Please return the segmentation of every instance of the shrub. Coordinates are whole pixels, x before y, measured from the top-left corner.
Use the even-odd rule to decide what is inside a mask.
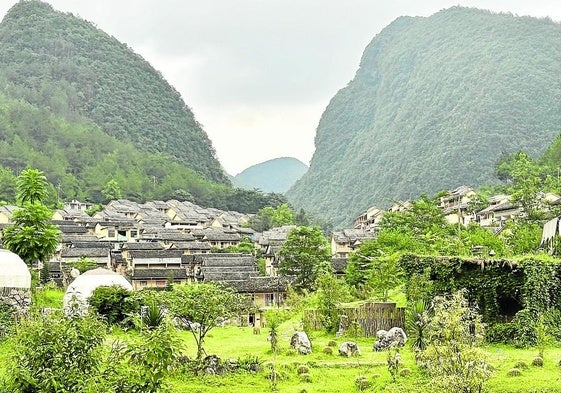
[[[309,374],[309,367],[305,365],[300,365],[296,370],[298,375],[305,374]]]
[[[88,301],[91,306],[97,313],[105,318],[109,324],[114,324],[123,323],[129,315],[140,312],[140,307],[139,302],[133,296],[133,292],[118,286],[103,286],[95,289]]]
[[[420,354],[420,360],[427,368],[434,383],[448,391],[458,391],[469,393],[481,391],[484,383],[490,376],[491,372],[487,363],[485,354],[477,345],[483,338],[483,325],[480,317],[477,313],[468,303],[464,296],[464,291],[459,291],[449,297],[434,297],[432,306],[433,313],[428,326],[428,345],[425,351]]]
[[[259,372],[263,370],[263,363],[259,358],[258,356],[250,355],[246,355],[246,356],[242,358],[238,358],[237,363],[240,370],[242,370],[252,372]]]
[[[538,338],[537,337],[537,323],[539,319],[537,314],[534,310],[524,309],[516,313],[512,323],[514,323],[516,327],[514,341],[514,345],[521,348],[524,348],[537,345]]]
[[[523,375],[522,374],[521,370],[517,368],[512,368],[507,372],[507,376],[511,377],[515,377]]]
[[[328,342],[328,346],[331,347],[335,347],[337,346],[337,342],[335,340],[331,340]]]
[[[490,326],[486,329],[485,334],[486,341],[490,343],[498,343],[511,344],[515,343],[515,339],[517,335],[518,324],[513,323],[497,323]]]
[[[372,384],[365,376],[357,376],[357,377],[355,380],[355,384],[360,392],[370,388]]]
[[[407,377],[411,375],[411,370],[408,368],[404,368],[399,371],[399,376],[402,377]]]
[[[0,341],[7,335],[11,332],[14,326],[15,320],[13,309],[10,305],[0,302]]]
[[[542,357],[538,356],[532,360],[532,365],[538,367],[543,367],[544,362]]]
[[[309,373],[304,373],[299,375],[299,378],[301,382],[311,383],[312,381],[311,377]]]
[[[529,368],[528,364],[526,362],[522,361],[518,361],[514,366],[514,368],[517,368],[521,370],[525,370]]]
[[[7,370],[8,391],[29,392],[73,392],[86,391],[88,385],[92,384],[92,376],[98,374],[102,360],[102,345],[107,327],[93,316],[75,319],[67,319],[59,313],[52,313],[45,316],[39,315],[22,320],[16,330],[14,338],[14,354]]]
[[[323,353],[328,355],[332,355],[333,353],[333,348],[328,346],[323,348]]]

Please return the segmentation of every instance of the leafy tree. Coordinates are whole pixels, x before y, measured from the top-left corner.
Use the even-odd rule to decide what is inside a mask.
[[[2,185],[0,188],[0,203],[13,203],[15,200],[16,191],[17,187],[17,178],[10,169],[6,168],[0,167],[0,184]]]
[[[103,196],[105,197],[106,201],[116,200],[121,198],[121,189],[118,182],[114,179],[110,179],[106,184],[102,191]]]
[[[23,170],[17,178],[16,182],[17,186],[16,199],[19,205],[23,205],[27,203],[33,204],[37,203],[41,203],[47,198],[47,180],[43,173],[36,169],[28,168],[30,169]]]
[[[293,229],[288,233],[286,242],[283,245],[279,252],[280,260],[278,272],[281,274],[297,276],[294,285],[297,290],[313,289],[319,273],[326,270],[326,266],[330,266],[331,257],[330,248],[327,240],[319,227],[298,227]]]
[[[321,322],[326,331],[333,334],[339,328],[340,312],[339,308],[340,303],[350,300],[350,295],[349,290],[345,283],[338,279],[330,272],[326,272],[319,275],[316,281],[317,292],[316,293],[316,299]]]
[[[15,211],[12,219],[14,224],[5,228],[3,232],[3,244],[5,248],[19,255],[29,265],[35,262],[42,262],[55,251],[59,241],[59,229],[51,223],[52,212],[40,202],[46,195],[45,179],[40,171],[32,170],[24,170],[18,178],[17,200],[24,205]]]
[[[182,285],[175,285],[172,291],[165,293],[167,305],[173,314],[191,324],[191,332],[195,340],[197,347],[197,358],[199,361],[204,353],[203,345],[208,332],[229,318],[236,316],[244,310],[246,301],[241,294],[236,293],[233,289],[208,282],[210,283],[198,283]]]

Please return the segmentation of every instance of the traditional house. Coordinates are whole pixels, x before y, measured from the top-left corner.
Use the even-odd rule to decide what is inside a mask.
[[[215,228],[207,228],[203,237],[202,240],[209,243],[211,247],[214,247],[219,249],[223,249],[231,246],[235,246],[241,242],[241,236],[237,233],[233,232],[229,232],[221,229]]]
[[[358,229],[345,229],[341,231],[333,232],[331,239],[331,251],[334,258],[347,258],[349,253],[353,251],[365,241],[375,239],[376,235],[373,233]]]
[[[450,224],[460,224],[466,226],[475,219],[475,216],[468,211],[469,202],[478,194],[470,187],[464,185],[450,191],[445,195],[439,198],[439,207],[443,210],[446,221]]]
[[[375,206],[372,206],[359,216],[355,220],[354,229],[358,229],[363,230],[369,232],[379,232],[380,223],[383,217],[384,211]]]
[[[489,199],[490,206],[476,213],[476,220],[480,226],[496,230],[500,230],[508,220],[511,220],[519,217],[523,210],[520,206],[512,204],[508,195],[497,195]]]
[[[127,249],[121,254],[127,266],[126,271],[130,273],[130,277],[134,288],[139,289],[147,287],[165,287],[169,277],[173,278],[174,282],[183,282],[187,280],[187,276],[181,264],[182,254],[182,250],[154,249]]]
[[[67,210],[80,211],[85,213],[85,211],[90,209],[93,208],[94,204],[89,202],[81,202],[77,200],[74,199],[69,202],[64,202],[64,209]]]
[[[19,207],[12,205],[2,205],[4,206],[0,206],[0,224],[7,224],[11,223],[13,212],[20,208]]]
[[[106,241],[125,242],[138,239],[139,237],[139,227],[135,220],[114,220],[110,221],[98,221],[95,226],[94,233],[101,239]]]

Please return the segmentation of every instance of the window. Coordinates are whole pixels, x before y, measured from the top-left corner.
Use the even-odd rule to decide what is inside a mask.
[[[266,293],[268,294],[265,294],[265,306],[270,306],[274,305],[274,294],[270,293]]]
[[[156,281],[156,287],[165,287],[166,285],[166,281],[165,281],[160,280]]]
[[[139,285],[141,287],[146,287],[147,285],[147,281],[143,281],[145,280],[141,281],[140,280]]]
[[[131,230],[130,233],[130,237],[132,238],[136,238],[138,235],[138,231],[136,230]]]
[[[106,235],[110,238],[114,238],[115,236],[115,230],[113,229],[109,229],[108,231],[108,235]]]

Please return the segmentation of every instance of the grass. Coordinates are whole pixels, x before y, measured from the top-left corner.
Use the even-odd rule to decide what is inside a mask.
[[[412,350],[407,346],[401,350],[401,368],[405,367],[411,369],[411,375],[393,381],[387,369],[387,352],[372,352],[374,338],[337,338],[324,333],[312,332],[310,336],[314,352],[306,356],[297,354],[289,348],[290,337],[295,330],[301,328],[297,321],[289,320],[279,326],[279,349],[277,353],[272,353],[267,337],[268,329],[262,327],[260,335],[253,334],[252,327],[237,327],[231,326],[215,328],[208,334],[204,347],[208,354],[216,354],[222,359],[240,359],[257,356],[264,364],[264,370],[258,373],[236,372],[221,376],[194,376],[176,373],[167,379],[172,392],[218,393],[253,392],[273,392],[271,380],[267,378],[272,364],[280,377],[277,382],[276,392],[301,393],[359,392],[355,383],[356,377],[363,376],[373,385],[365,392],[378,392],[401,393],[410,392],[425,393],[433,391],[431,380],[415,363]],[[561,347],[552,345],[545,350],[543,367],[532,366],[532,361],[537,355],[537,348],[519,349],[504,345],[493,345],[484,347],[494,371],[490,379],[484,386],[484,392],[511,393],[546,393],[561,392],[561,368],[558,364],[561,359]],[[324,354],[323,349],[334,339],[338,345],[347,340],[357,342],[361,350],[361,357],[347,358],[337,355],[337,347],[333,347],[333,355]],[[36,300],[44,307],[61,307],[62,291],[47,289],[36,295]],[[0,343],[0,381],[5,374],[8,361],[12,352],[8,340]],[[190,332],[182,331],[179,334],[184,344],[184,354],[193,359],[196,354],[196,345]],[[114,340],[134,341],[139,336],[134,332],[126,332],[114,327],[108,338],[108,345]],[[528,369],[521,369],[521,376],[511,377],[507,373],[521,360],[528,365]],[[299,365],[306,365],[309,369],[310,382],[301,381],[297,371]]]

